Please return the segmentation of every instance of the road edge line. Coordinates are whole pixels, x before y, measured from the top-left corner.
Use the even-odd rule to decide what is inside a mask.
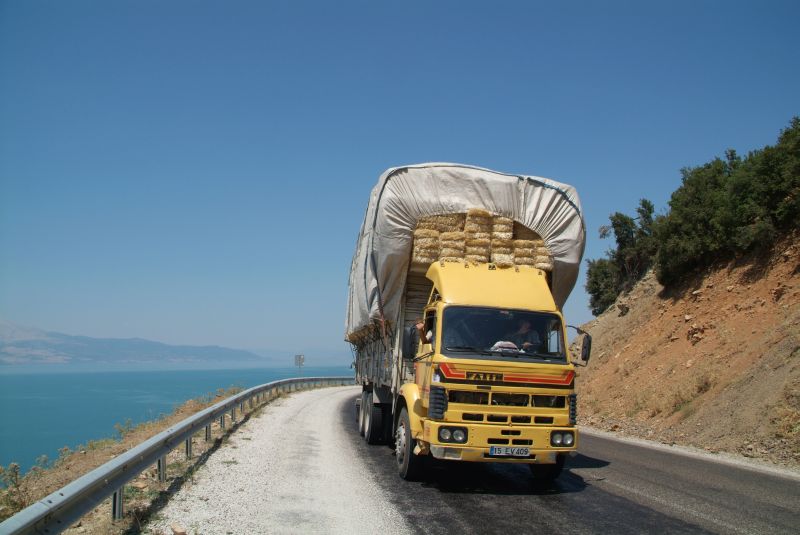
[[[632,444],[649,449],[667,452],[688,457],[717,463],[794,480],[800,482],[800,470],[788,467],[783,467],[764,461],[738,456],[725,452],[712,453],[695,447],[679,445],[670,445],[636,437],[625,436],[583,425],[578,427],[579,432],[591,436],[595,436],[615,441]]]

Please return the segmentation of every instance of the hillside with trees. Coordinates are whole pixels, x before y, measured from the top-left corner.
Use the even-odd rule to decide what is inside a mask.
[[[596,319],[583,326],[594,338],[592,361],[578,372],[580,423],[643,438],[765,459],[786,466],[800,467],[800,206],[800,120],[794,119],[775,144],[739,157],[733,151],[702,166],[683,170],[683,183],[672,195],[667,213],[654,216],[652,203],[642,199],[634,217],[615,212],[600,236],[613,236],[616,244],[604,258],[590,260],[587,287]]]
[[[653,266],[659,282],[667,288],[679,287],[687,277],[697,274],[703,269],[750,253],[767,254],[779,239],[798,227],[800,219],[800,118],[795,117],[780,135],[776,144],[752,151],[742,158],[733,150],[726,151],[725,158],[716,158],[703,165],[681,170],[682,184],[671,196],[666,214],[655,216],[653,204],[645,198],[641,200],[634,217],[618,212],[610,215],[610,225],[600,228],[601,239],[613,235],[616,245],[604,258],[588,260],[586,289],[590,296],[590,306],[594,315],[602,314],[622,293],[628,291]]]

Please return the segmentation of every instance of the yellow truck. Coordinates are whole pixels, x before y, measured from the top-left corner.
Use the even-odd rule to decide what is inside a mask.
[[[537,480],[552,480],[560,474],[566,456],[577,448],[575,364],[586,365],[590,355],[591,337],[579,330],[575,362],[569,354],[566,327],[561,309],[576,281],[585,243],[585,227],[577,194],[571,186],[540,177],[508,174],[460,164],[423,164],[386,170],[372,191],[351,267],[345,338],[354,348],[356,379],[363,391],[356,405],[360,433],[369,444],[393,442],[399,475],[407,480],[420,477],[427,456],[451,461],[525,463]]]

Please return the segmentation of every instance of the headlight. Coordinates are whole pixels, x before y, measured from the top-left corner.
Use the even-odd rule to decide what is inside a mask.
[[[563,436],[563,445],[569,447],[573,445],[574,443],[574,435],[571,433],[564,433]]]
[[[562,433],[558,432],[555,432],[551,434],[551,444],[555,446],[560,446],[562,443],[563,438]]]
[[[440,442],[449,443],[466,443],[467,439],[467,429],[460,427],[440,427],[438,431],[438,437]]]

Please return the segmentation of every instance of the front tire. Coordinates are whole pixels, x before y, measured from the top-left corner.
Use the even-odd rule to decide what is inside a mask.
[[[423,461],[422,458],[414,454],[414,450],[416,446],[416,441],[412,436],[409,416],[406,408],[404,406],[400,412],[397,429],[395,435],[395,444],[396,460],[400,477],[406,480],[413,481],[418,479],[421,473]]]
[[[557,479],[563,470],[566,456],[560,453],[557,457],[556,463],[552,464],[530,464],[528,465],[536,483],[551,483],[556,479]]]

